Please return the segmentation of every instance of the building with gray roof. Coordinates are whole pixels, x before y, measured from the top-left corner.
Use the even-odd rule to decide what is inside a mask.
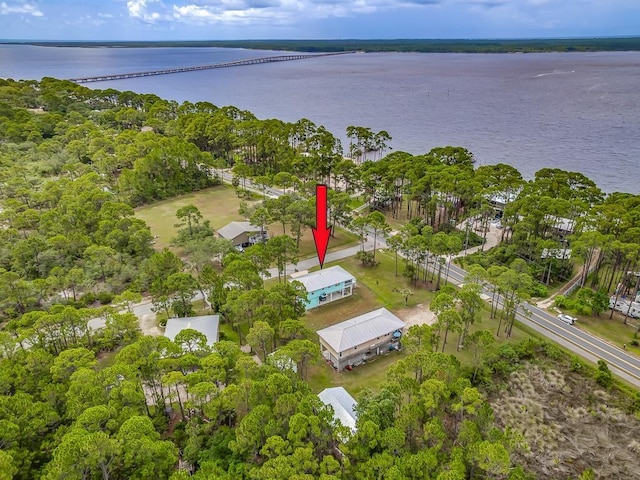
[[[385,308],[381,308],[317,331],[323,356],[336,370],[349,369],[362,363],[374,357],[400,348],[400,341],[407,325],[399,318]]]
[[[211,346],[218,341],[219,315],[208,315],[202,316],[180,318],[172,318],[168,319],[165,329],[165,336],[171,340],[174,341],[177,334],[186,329],[193,329],[203,334],[207,340],[207,345]]]
[[[261,236],[265,239],[268,237],[266,232],[259,226],[252,225],[250,222],[239,222],[233,221],[221,228],[217,232],[219,237],[229,240],[235,247],[245,247],[258,242],[261,240]]]
[[[331,388],[326,388],[317,395],[324,404],[333,408],[333,417],[344,426],[349,428],[352,432],[356,431],[357,414],[355,410],[357,403],[353,397],[342,387],[335,387]]]

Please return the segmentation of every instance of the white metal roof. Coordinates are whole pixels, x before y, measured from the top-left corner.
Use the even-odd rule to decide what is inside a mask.
[[[233,240],[235,238],[239,235],[246,232],[261,232],[261,227],[253,225],[249,222],[237,222],[233,221],[218,230],[218,234],[224,238],[229,240]]]
[[[213,345],[218,339],[219,315],[208,315],[206,316],[201,316],[182,318],[172,318],[168,319],[165,330],[165,336],[171,340],[174,341],[177,334],[183,330],[188,329],[193,329],[198,331],[205,335],[208,345]]]
[[[563,248],[547,249],[546,248],[542,250],[541,258],[554,258],[563,260],[571,258],[572,249]]]
[[[295,280],[301,282],[306,288],[307,292],[311,292],[334,285],[338,284],[344,281],[349,280],[355,283],[355,277],[338,265],[329,268],[323,269],[301,276],[296,277]]]
[[[545,220],[553,223],[553,227],[558,230],[573,233],[575,229],[576,221],[572,219],[569,219],[548,214],[549,215],[545,215]]]
[[[355,411],[355,407],[357,403],[353,397],[342,387],[335,387],[331,388],[327,388],[318,394],[318,396],[322,402],[326,405],[333,407],[334,413],[334,418],[347,427],[355,432],[356,428],[357,414]]]
[[[350,349],[374,340],[379,337],[403,328],[407,325],[399,318],[385,308],[381,308],[364,314],[320,330],[316,333],[336,352],[339,353]]]

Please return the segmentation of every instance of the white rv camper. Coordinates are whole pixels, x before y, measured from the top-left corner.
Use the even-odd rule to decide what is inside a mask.
[[[620,312],[623,314],[628,314],[630,317],[638,319],[640,318],[640,302],[632,302],[626,299],[619,297],[616,302],[616,296],[610,297],[609,308]]]

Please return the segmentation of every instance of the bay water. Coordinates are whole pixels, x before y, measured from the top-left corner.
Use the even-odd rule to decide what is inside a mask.
[[[292,122],[304,117],[325,127],[342,139],[345,153],[349,153],[345,130],[350,125],[370,127],[374,131],[385,130],[393,137],[389,147],[418,155],[438,146],[452,145],[465,147],[474,153],[478,165],[507,163],[517,167],[528,180],[540,168],[551,167],[584,173],[606,192],[640,193],[640,52],[603,52],[595,53],[486,54],[361,53],[96,83],[86,84],[92,88],[111,88],[153,94],[178,101],[208,101],[218,106],[231,105],[251,111],[260,118],[277,118]],[[281,52],[215,48],[88,48],[0,45],[0,78],[40,79],[44,77],[70,78],[208,64],[285,54]]]

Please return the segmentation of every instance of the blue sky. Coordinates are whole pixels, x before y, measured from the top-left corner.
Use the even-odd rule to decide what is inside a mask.
[[[507,38],[640,35],[640,0],[0,0],[0,38],[42,40],[181,40],[272,38]]]

